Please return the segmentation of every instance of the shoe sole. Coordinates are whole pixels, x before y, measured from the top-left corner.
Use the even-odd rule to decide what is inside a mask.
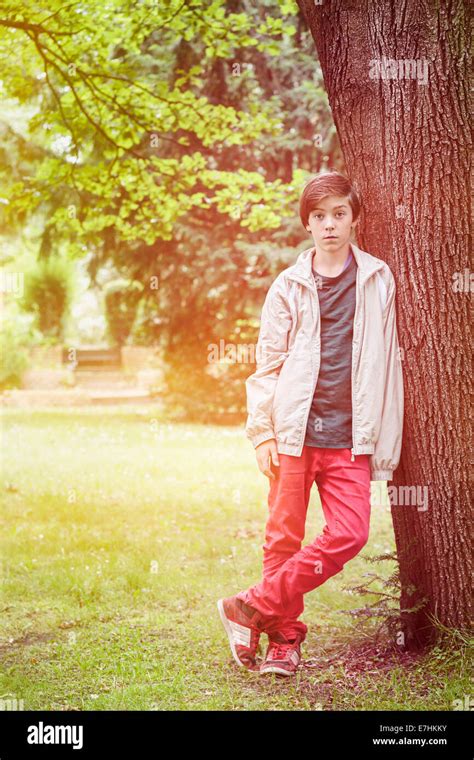
[[[269,666],[260,669],[260,674],[272,673],[285,676],[292,676],[296,674],[296,670],[291,672],[287,670],[280,668],[277,666]]]
[[[228,638],[232,654],[234,659],[239,666],[244,668],[250,672],[254,672],[258,673],[260,672],[258,668],[254,671],[249,668],[240,660],[236,651],[233,639],[232,630],[231,630],[227,616],[226,616],[222,599],[217,601],[217,605],[220,617]]]

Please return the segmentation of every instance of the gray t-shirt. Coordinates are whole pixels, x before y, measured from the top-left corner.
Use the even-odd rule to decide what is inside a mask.
[[[309,416],[304,444],[317,447],[338,448],[351,448],[353,444],[352,439],[352,354],[353,327],[356,298],[356,282],[357,266],[351,250],[343,270],[337,277],[328,277],[313,271],[317,288],[321,317],[321,361],[318,379]]]

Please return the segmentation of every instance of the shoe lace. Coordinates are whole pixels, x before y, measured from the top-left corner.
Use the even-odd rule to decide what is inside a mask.
[[[285,659],[287,655],[289,650],[292,649],[294,645],[290,643],[273,643],[270,648],[269,654],[269,658],[276,660],[281,659]]]

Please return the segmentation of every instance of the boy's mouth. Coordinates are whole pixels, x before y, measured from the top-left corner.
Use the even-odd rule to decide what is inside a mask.
[[[324,239],[326,240],[337,239],[337,236],[325,236]]]

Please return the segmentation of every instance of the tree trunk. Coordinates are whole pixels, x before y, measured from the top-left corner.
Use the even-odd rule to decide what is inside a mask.
[[[469,626],[471,591],[470,507],[468,489],[470,429],[470,291],[469,253],[471,246],[470,231],[468,77],[469,26],[467,1],[445,0],[441,3],[383,0],[327,1],[297,0],[314,38],[347,169],[362,196],[363,207],[359,230],[360,247],[388,262],[397,283],[397,319],[404,373],[405,413],[402,456],[389,491],[400,572],[403,640],[408,649],[418,649],[439,640],[443,627],[465,629]],[[418,487],[416,503],[406,497],[411,486]],[[408,613],[404,610],[423,603],[419,611]],[[394,60],[383,68],[373,61]]]

